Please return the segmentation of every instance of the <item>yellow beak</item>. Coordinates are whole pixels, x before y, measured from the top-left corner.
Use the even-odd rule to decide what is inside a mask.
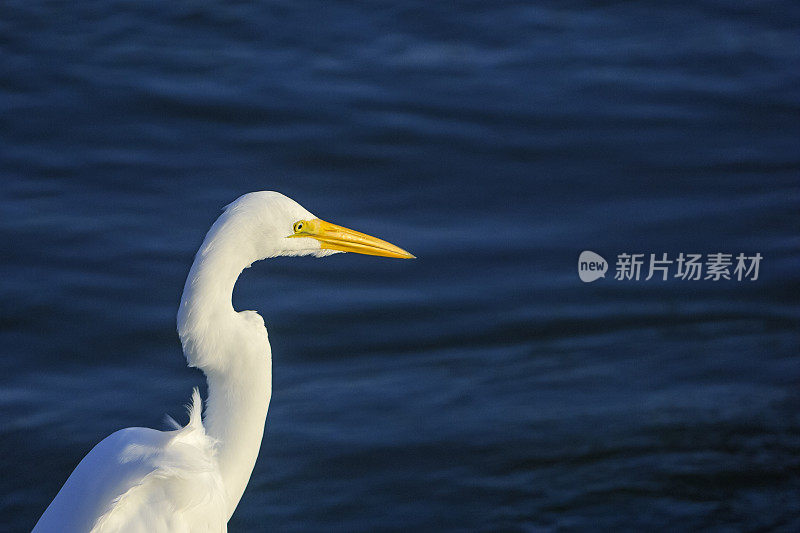
[[[416,258],[412,254],[390,243],[369,235],[327,222],[320,219],[298,221],[294,225],[294,233],[287,237],[310,237],[319,241],[322,249],[327,249],[371,255],[398,258]]]

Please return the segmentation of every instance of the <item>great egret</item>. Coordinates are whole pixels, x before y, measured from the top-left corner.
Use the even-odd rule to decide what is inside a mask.
[[[189,365],[203,370],[209,383],[205,418],[201,418],[202,406],[198,390],[193,391],[187,426],[170,432],[138,427],[119,430],[97,444],[78,465],[35,526],[34,533],[169,532],[224,532],[250,478],[261,444],[271,393],[271,351],[263,319],[254,311],[235,311],[232,305],[232,291],[240,272],[258,260],[278,256],[314,255],[320,257],[339,252],[351,252],[397,258],[414,258],[409,252],[382,240],[318,219],[293,200],[277,192],[255,192],[244,195],[229,205],[210,229],[194,261],[186,281],[177,317],[179,336]]]

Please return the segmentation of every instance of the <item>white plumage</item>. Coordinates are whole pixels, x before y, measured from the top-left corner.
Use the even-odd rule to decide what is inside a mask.
[[[204,420],[200,395],[194,390],[187,426],[169,432],[143,428],[129,428],[117,431],[96,445],[78,465],[34,528],[34,533],[108,533],[112,532],[141,533],[223,532],[244,491],[258,455],[271,394],[271,352],[263,319],[254,311],[234,311],[231,301],[233,287],[241,271],[257,260],[282,255],[325,255],[345,251],[392,257],[409,258],[414,256],[382,240],[319,220],[294,201],[276,192],[258,192],[245,195],[229,205],[207,234],[189,273],[178,313],[178,330],[188,364],[201,369],[207,377],[209,393]]]
[[[224,487],[215,463],[214,440],[206,434],[201,421],[201,399],[196,389],[193,395],[189,422],[184,428],[164,432],[146,428],[128,428],[117,431],[99,443],[79,464],[33,531],[133,532],[169,531],[179,533],[198,531],[218,532],[225,530]]]

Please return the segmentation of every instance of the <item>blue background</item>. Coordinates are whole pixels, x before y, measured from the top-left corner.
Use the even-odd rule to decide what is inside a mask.
[[[92,1],[69,3],[8,0],[0,9],[0,529],[29,530],[81,457],[99,440],[122,426],[162,427],[165,412],[185,421],[182,406],[203,375],[186,367],[175,331],[175,312],[194,252],[222,206],[249,190],[279,190],[322,218],[385,238],[417,254],[417,261],[393,261],[361,256],[270,260],[245,271],[234,294],[237,309],[258,309],[269,327],[274,356],[274,393],[262,452],[246,493],[230,524],[231,531],[453,531],[766,529],[800,531],[800,210],[800,11],[796,2],[308,2]],[[576,257],[588,248],[613,261],[618,253],[760,253],[764,256],[758,281],[579,281]]]

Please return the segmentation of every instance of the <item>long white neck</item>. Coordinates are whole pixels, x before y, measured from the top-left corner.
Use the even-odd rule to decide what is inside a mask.
[[[217,456],[220,473],[225,486],[228,505],[228,519],[233,514],[251,475],[261,444],[271,393],[271,352],[263,320],[253,311],[236,312],[232,305],[232,291],[239,274],[255,260],[260,259],[248,242],[247,228],[223,215],[211,229],[195,259],[185,285],[178,315],[178,329],[188,363],[203,370],[207,378],[209,390],[204,424],[208,435],[218,441]]]

